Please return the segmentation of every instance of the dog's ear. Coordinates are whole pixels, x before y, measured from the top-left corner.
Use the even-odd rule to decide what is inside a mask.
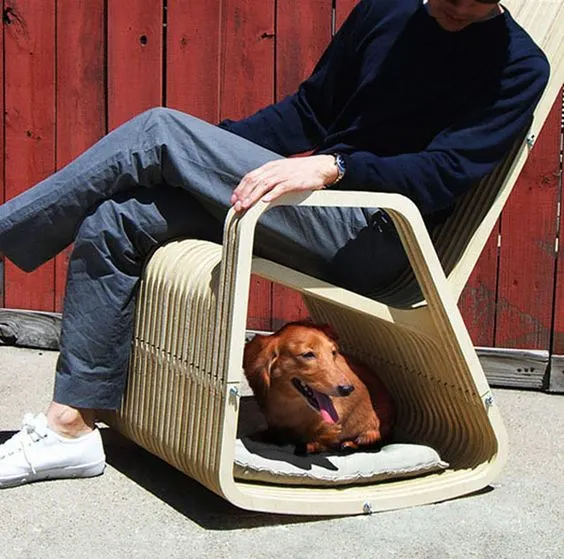
[[[246,377],[260,405],[265,400],[270,387],[271,373],[271,369],[278,356],[278,337],[275,335],[263,335],[257,334],[252,340],[247,343],[244,350],[243,367]]]

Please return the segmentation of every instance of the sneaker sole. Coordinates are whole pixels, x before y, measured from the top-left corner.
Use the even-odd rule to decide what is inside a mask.
[[[106,464],[104,460],[90,464],[77,466],[71,466],[42,471],[35,474],[31,473],[16,476],[12,478],[0,480],[0,489],[5,488],[13,487],[33,482],[54,479],[62,479],[85,478],[100,476],[104,471]]]

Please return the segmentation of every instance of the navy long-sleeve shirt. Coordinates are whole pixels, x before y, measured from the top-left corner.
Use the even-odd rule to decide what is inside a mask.
[[[242,120],[221,122],[220,126],[284,156],[312,150],[316,153],[343,153],[347,172],[336,188],[401,193],[411,198],[425,216],[450,207],[457,196],[494,169],[529,121],[548,79],[549,67],[546,57],[508,12],[456,32],[445,31],[430,15],[421,0],[361,0],[332,41],[308,79],[302,83],[296,93]]]

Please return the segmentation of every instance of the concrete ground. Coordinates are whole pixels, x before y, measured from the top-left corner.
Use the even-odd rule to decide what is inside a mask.
[[[439,504],[364,516],[340,518],[310,518],[267,515],[238,510],[156,458],[106,428],[103,433],[109,463],[104,476],[95,479],[51,481],[0,491],[0,558],[99,558],[250,558],[379,558],[564,558],[564,396],[509,390],[494,390],[507,427],[511,444],[511,456],[498,482],[478,494]],[[56,353],[0,346],[0,442],[19,427],[25,411],[43,411],[50,397]]]

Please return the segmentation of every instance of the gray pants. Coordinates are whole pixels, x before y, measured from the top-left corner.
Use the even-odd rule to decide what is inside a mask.
[[[145,112],[110,133],[66,167],[0,207],[0,251],[26,272],[34,269],[74,242],[70,258],[64,306],[60,353],[55,380],[54,401],[76,407],[117,409],[122,396],[131,341],[135,293],[145,259],[158,245],[173,238],[188,237],[219,241],[232,190],[246,173],[280,156],[244,139],[178,111],[160,108]],[[404,270],[408,262],[394,229],[381,220],[382,214],[374,209],[280,207],[272,209],[261,218],[256,231],[255,253],[367,295],[391,282]]]

